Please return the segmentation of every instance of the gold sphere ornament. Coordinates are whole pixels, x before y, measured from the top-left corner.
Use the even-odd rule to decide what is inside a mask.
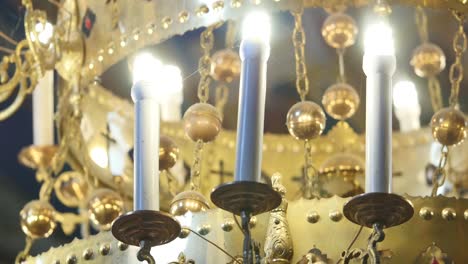
[[[159,169],[160,171],[165,170],[167,170],[173,167],[176,163],[178,159],[179,153],[179,149],[173,140],[167,136],[162,135],[161,137],[160,135],[159,156]]]
[[[48,202],[39,200],[33,200],[25,205],[20,212],[20,219],[21,227],[24,233],[28,236],[34,239],[41,238],[46,238],[50,236],[56,228],[57,224],[56,217],[56,213],[53,207]]]
[[[60,201],[65,205],[69,207],[75,207],[79,206],[88,195],[88,185],[81,173],[75,171],[71,171],[62,173],[57,179],[54,184],[54,189],[57,196]]]
[[[95,190],[88,202],[88,211],[91,222],[102,230],[110,230],[113,221],[118,217],[123,214],[124,210],[124,203],[120,195],[116,192],[112,190],[103,188]]]
[[[442,49],[438,46],[434,44],[430,43],[423,43],[414,50],[410,63],[414,68],[415,73],[420,77],[428,77],[436,75],[444,69],[446,65],[446,58]]]
[[[205,103],[196,103],[189,108],[185,113],[183,119],[185,132],[187,136],[195,142],[201,140],[206,143],[214,140],[217,136],[221,130],[222,126],[222,119],[220,114],[218,110],[213,106],[209,104]]]
[[[359,106],[360,102],[360,98],[356,91],[353,87],[346,83],[338,83],[329,87],[325,92],[322,99],[322,103],[326,112],[332,117],[339,120],[344,120],[353,116]]]
[[[239,77],[240,73],[241,63],[239,54],[230,49],[223,49],[213,54],[212,58],[211,71],[211,75],[215,80],[227,83],[231,82],[235,79]]]
[[[317,137],[321,135],[325,127],[326,122],[326,118],[324,113],[321,107],[315,103],[308,101],[302,101],[292,106],[288,112],[287,117],[287,125],[289,132],[294,138],[302,140],[309,140]]]
[[[322,35],[327,44],[332,47],[336,49],[342,49],[351,46],[355,43],[358,32],[358,28],[354,19],[350,16],[346,14],[342,13],[336,13],[329,15],[322,25]]]
[[[171,203],[170,208],[170,213],[174,216],[182,216],[189,212],[194,213],[208,210],[210,208],[207,199],[199,192],[191,190],[193,191],[185,191],[178,194],[174,198]]]
[[[434,114],[431,120],[431,125],[433,137],[440,143],[445,146],[449,146],[461,143],[466,137],[467,121],[463,113],[460,111],[452,107],[448,107],[440,110]]]

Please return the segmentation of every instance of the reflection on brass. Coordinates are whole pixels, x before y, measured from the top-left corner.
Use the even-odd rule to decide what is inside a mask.
[[[456,217],[456,211],[452,208],[444,208],[442,211],[441,216],[442,214],[442,218],[448,221],[454,220]]]
[[[209,209],[209,204],[205,197],[200,193],[196,191],[185,191],[176,195],[172,201],[170,207],[170,213],[174,216],[180,216],[185,215],[188,211],[193,213],[205,211]]]
[[[426,220],[430,220],[434,215],[434,213],[432,209],[427,207],[424,207],[420,209],[419,213],[420,217]]]
[[[255,228],[255,227],[257,223],[257,218],[254,216],[252,216],[249,222],[249,228],[251,229]]]
[[[312,211],[307,214],[307,221],[310,223],[316,223],[318,222],[320,218],[319,214],[315,211]]]
[[[67,257],[66,262],[66,264],[76,264],[78,261],[77,257],[75,256],[77,255],[69,255],[71,256]]]
[[[348,118],[352,117],[357,110],[360,104],[360,98],[358,94],[354,88],[350,85],[346,83],[341,82],[333,85],[328,88],[325,92],[322,98],[322,103],[326,112],[335,119],[340,120],[344,120]]]
[[[286,216],[287,212],[288,202],[285,198],[286,191],[285,187],[281,183],[281,175],[277,173],[272,176],[272,183],[274,190],[281,194],[282,201],[280,206],[270,212],[270,216],[266,238],[264,249],[265,253],[265,263],[268,264],[284,264],[291,262],[293,254],[293,241],[289,230],[288,221]]]
[[[232,231],[233,227],[235,223],[233,219],[225,219],[221,226],[221,229],[226,232],[228,232]]]
[[[286,123],[290,134],[295,138],[299,140],[308,140],[313,139],[321,135],[325,127],[326,122],[326,118],[324,113],[321,107],[313,102],[307,101],[304,101],[294,104],[289,110],[286,119],[287,119]]]
[[[178,237],[182,239],[187,237],[190,233],[190,230],[188,228],[182,227],[182,228]]]
[[[88,194],[88,184],[85,180],[83,175],[75,171],[71,171],[62,173],[56,180],[54,184],[54,189],[57,196],[60,201],[65,205],[69,207],[76,207],[83,203]]]
[[[57,224],[56,217],[56,213],[53,207],[48,202],[39,200],[33,200],[24,206],[20,213],[20,219],[21,227],[24,233],[28,236],[32,238],[44,238],[48,237],[52,234],[55,229]]]
[[[195,264],[195,261],[190,259],[187,260],[187,259],[184,253],[182,252],[181,252],[178,257],[178,260],[175,262],[170,262],[167,264]]]
[[[110,252],[110,245],[108,244],[103,244],[99,249],[100,254],[103,256],[105,256],[109,254]]]
[[[468,122],[464,115],[461,111],[456,109],[452,107],[448,107],[440,110],[434,114],[431,120],[431,125],[433,137],[440,143],[445,146],[449,146],[461,143],[466,137]]]
[[[178,159],[179,153],[179,149],[173,140],[166,136],[162,135],[160,136],[159,155],[159,169],[160,171],[164,170],[168,170],[174,166]]]
[[[322,35],[327,44],[332,47],[336,49],[343,49],[353,45],[355,43],[358,30],[355,20],[350,16],[346,14],[342,13],[335,13],[328,16],[322,26]]]
[[[214,79],[222,82],[229,83],[238,78],[240,74],[241,62],[238,53],[230,49],[225,49],[215,52],[212,56],[211,75]]]
[[[210,142],[214,140],[217,136],[221,130],[222,124],[222,119],[220,114],[218,110],[213,106],[209,104],[205,103],[196,103],[186,110],[183,119],[185,132],[189,138],[196,142],[201,139],[204,142]]]
[[[209,224],[205,224],[203,225],[196,231],[200,234],[204,236],[210,233],[211,229],[211,226]]]
[[[327,258],[327,255],[321,252],[321,250],[315,247],[313,249],[309,250],[307,254],[300,259],[297,263],[298,264],[312,264],[316,263],[319,264],[332,264],[332,262],[331,260]]]
[[[102,230],[110,230],[113,221],[124,212],[124,206],[123,201],[119,194],[113,190],[107,189],[99,189],[95,190],[93,194],[89,200],[87,206],[89,214],[90,220],[97,226]]]
[[[93,250],[90,248],[86,249],[83,253],[83,259],[86,260],[91,260],[93,258],[94,254]]]
[[[446,64],[446,60],[445,55],[442,49],[438,46],[432,43],[423,43],[414,50],[411,60],[411,64],[414,68],[416,74],[421,77],[429,77],[434,76],[441,72],[445,68]]]
[[[22,149],[18,156],[19,162],[23,165],[32,169],[44,168],[49,166],[58,149],[57,146],[40,146],[32,145]]]
[[[340,211],[336,210],[329,212],[329,217],[332,221],[337,222],[341,220],[343,215],[342,214]]]
[[[128,249],[128,245],[119,241],[117,244],[117,245],[119,249],[119,250],[124,251],[127,249]]]

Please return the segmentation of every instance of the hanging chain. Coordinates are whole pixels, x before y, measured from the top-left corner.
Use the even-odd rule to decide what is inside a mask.
[[[226,48],[231,49],[233,49],[235,45],[235,40],[237,29],[236,23],[232,20],[229,20],[227,23],[227,27],[225,39],[225,44]]]
[[[304,199],[305,198],[310,199],[314,197],[320,197],[319,188],[319,184],[317,171],[312,162],[312,152],[311,145],[309,140],[305,140],[304,143],[305,152],[304,153],[305,164],[304,169],[304,176],[305,188],[303,192]]]
[[[202,152],[204,144],[202,140],[198,140],[196,143],[194,151],[194,159],[191,170],[191,177],[190,175],[191,183],[191,190],[196,191],[198,191],[200,186],[200,179],[202,160]]]
[[[292,36],[292,39],[294,47],[295,60],[296,70],[296,88],[301,100],[304,101],[309,91],[309,82],[307,74],[307,70],[305,58],[305,47],[306,39],[304,30],[302,24],[302,20],[303,8],[298,12],[291,12],[295,20],[295,24]]]
[[[428,85],[429,93],[431,101],[431,104],[434,112],[436,112],[443,107],[443,103],[441,93],[440,83],[438,79],[436,77],[432,76],[428,78]]]
[[[210,69],[211,71],[211,58],[210,53],[213,48],[214,44],[214,39],[213,30],[219,27],[219,23],[214,25],[210,26],[204,30],[200,36],[200,45],[203,51],[203,54],[199,60],[198,70],[200,74],[200,79],[198,87],[198,97],[201,103],[207,103],[209,96],[209,89],[211,82]]]
[[[226,84],[222,83],[216,88],[215,102],[215,106],[220,114],[222,119],[224,116],[224,108],[228,100],[229,90]]]
[[[446,179],[446,175],[447,175],[446,171],[446,167],[448,159],[449,150],[448,146],[443,146],[441,150],[441,156],[439,160],[438,166],[434,172],[433,171],[432,179],[432,183],[433,187],[432,191],[431,196],[436,196],[438,188],[443,185]],[[439,179],[437,178],[442,177]]]
[[[421,6],[419,6],[416,8],[415,15],[415,20],[418,31],[421,41],[421,42],[425,43],[429,41],[427,25],[427,16],[424,10]]]
[[[24,260],[28,257],[34,240],[31,237],[27,236],[26,235],[25,242],[25,248],[21,251],[20,251],[16,257],[15,262],[15,264],[18,264],[23,263]]]
[[[455,62],[451,65],[449,73],[449,77],[451,85],[452,85],[450,98],[449,102],[451,107],[455,107],[458,103],[458,98],[460,86],[461,82],[463,78],[463,69],[462,60],[463,54],[466,50],[467,46],[467,37],[464,31],[463,26],[465,19],[465,15],[454,11],[453,14],[456,19],[458,23],[458,29],[454,36],[453,43],[453,49],[455,53]]]

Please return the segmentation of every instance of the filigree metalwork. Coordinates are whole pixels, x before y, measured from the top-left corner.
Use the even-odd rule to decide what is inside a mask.
[[[416,262],[414,263],[419,264],[454,264],[454,262],[447,254],[442,251],[442,249],[437,246],[435,242],[433,242],[431,246],[427,247],[427,249],[421,253]]]
[[[368,239],[368,244],[366,250],[361,249],[357,248],[342,252],[342,260],[344,264],[349,264],[351,260],[356,259],[361,260],[362,264],[381,264],[380,254],[377,248],[377,243],[381,242],[385,239],[385,234],[383,231],[383,226],[379,223],[375,223],[373,226],[373,231]]]
[[[288,202],[285,197],[286,189],[281,183],[281,176],[278,172],[272,175],[272,184],[274,190],[281,194],[282,198],[281,205],[271,211],[270,216],[264,249],[266,255],[264,263],[268,264],[272,263],[290,263],[293,256],[293,247],[287,219],[287,212]]]
[[[307,254],[303,256],[303,258],[296,263],[299,264],[316,264],[314,263],[321,264],[331,264],[332,262],[327,256],[327,254],[321,253],[323,252],[319,249],[315,247],[310,250],[309,250]]]
[[[187,260],[187,259],[184,253],[182,252],[181,252],[178,257],[178,260],[173,262],[167,263],[170,264],[195,264],[196,262],[194,260],[190,259]]]

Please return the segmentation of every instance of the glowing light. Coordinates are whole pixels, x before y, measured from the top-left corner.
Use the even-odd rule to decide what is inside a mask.
[[[138,81],[152,81],[156,82],[160,79],[162,65],[161,62],[148,53],[141,53],[136,56],[133,61],[132,67],[133,81],[135,83]]]
[[[365,39],[364,43],[365,47],[365,53],[372,55],[394,55],[395,52],[394,47],[394,42],[392,28],[387,24],[383,22],[378,22],[380,23],[373,24],[368,27],[365,33]]]
[[[107,151],[102,147],[93,147],[90,151],[90,156],[93,161],[100,167],[103,168],[107,168],[108,164],[108,158]]]
[[[242,34],[243,40],[248,40],[265,43],[268,43],[270,39],[271,29],[271,24],[269,15],[267,13],[260,11],[255,11],[247,15],[243,22]]]
[[[182,83],[183,83],[181,71],[180,71],[179,67],[172,65],[165,65],[162,70],[162,79],[161,83],[163,87],[162,87],[161,91],[168,94],[173,94],[181,91],[183,87]]]
[[[48,22],[44,22],[46,23],[37,23],[35,26],[35,31],[37,32],[38,40],[40,43],[45,44],[49,43],[53,35],[54,29],[52,24]],[[35,40],[35,38],[33,34],[31,37],[31,38],[34,42]]]
[[[395,107],[401,109],[410,109],[419,108],[418,94],[417,93],[416,88],[413,82],[404,80],[406,81],[400,81],[396,83],[393,89],[393,102]]]

